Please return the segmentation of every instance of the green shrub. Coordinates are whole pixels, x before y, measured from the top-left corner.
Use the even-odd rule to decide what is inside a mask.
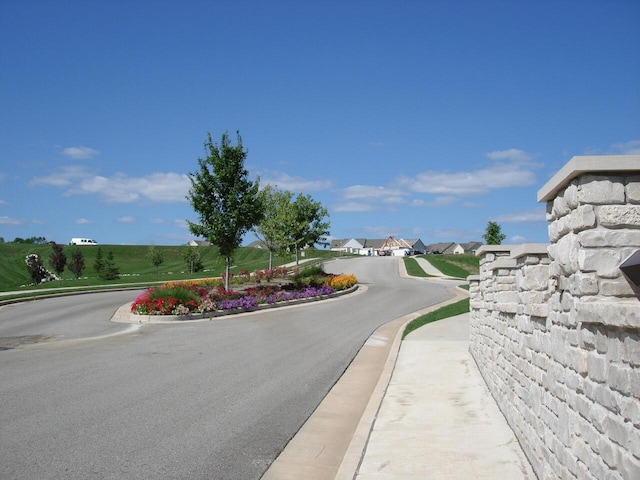
[[[148,299],[151,300],[158,298],[174,298],[178,299],[182,303],[186,303],[190,301],[194,301],[199,302],[199,298],[196,293],[186,288],[182,287],[158,287],[150,290],[149,294]]]

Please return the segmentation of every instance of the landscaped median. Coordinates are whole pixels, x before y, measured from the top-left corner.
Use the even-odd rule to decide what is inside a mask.
[[[240,283],[230,290],[225,290],[220,284],[220,279],[210,279],[201,281],[171,282],[144,292],[136,298],[129,308],[131,320],[140,323],[194,320],[252,311],[325,299],[352,292],[357,289],[357,278],[353,275],[340,275],[326,274],[320,268],[280,279],[272,283]]]

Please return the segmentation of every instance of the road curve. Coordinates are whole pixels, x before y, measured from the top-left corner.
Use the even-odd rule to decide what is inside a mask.
[[[258,479],[329,391],[376,328],[392,320],[449,298],[452,294],[441,286],[399,277],[397,257],[343,259],[326,263],[326,270],[338,273],[354,273],[367,288],[366,293],[311,304],[201,322],[170,325],[147,325],[125,335],[108,335],[129,326],[108,324],[109,313],[130,299],[119,299],[95,318],[86,312],[83,334],[59,330],[53,325],[46,325],[47,331],[31,324],[28,335],[52,336],[56,341],[19,345],[0,351],[0,399],[1,405],[0,478],[83,479],[152,479]],[[0,336],[11,337],[20,332],[17,318],[26,318],[26,304],[0,308]],[[50,312],[71,307],[41,301]],[[59,340],[62,335],[77,337],[73,342]]]

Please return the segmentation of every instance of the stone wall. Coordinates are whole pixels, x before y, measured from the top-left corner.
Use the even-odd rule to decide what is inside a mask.
[[[480,259],[480,275],[470,277],[471,317],[470,350],[487,384],[540,479],[640,479],[640,293],[622,274],[619,265],[640,248],[640,156],[606,156],[602,157],[575,157],[539,191],[538,200],[546,203],[550,244],[483,246],[477,253]]]

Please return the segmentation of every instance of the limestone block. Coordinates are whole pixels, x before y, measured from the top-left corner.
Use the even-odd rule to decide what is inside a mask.
[[[569,217],[570,228],[573,232],[577,232],[593,228],[596,226],[596,213],[593,205],[582,205],[575,209]]]
[[[622,364],[614,363],[610,363],[608,367],[607,377],[608,383],[612,388],[620,392],[628,392],[630,388],[630,380],[629,376],[630,370],[628,366],[623,366]]]
[[[524,314],[535,317],[548,317],[549,308],[547,304],[535,304],[526,304],[524,307]]]
[[[571,231],[571,222],[570,217],[562,217],[550,223],[548,229],[550,243],[554,243],[558,241],[558,240]]]
[[[571,294],[577,297],[597,295],[599,292],[598,280],[595,273],[578,273],[571,276],[571,286],[570,290]]]
[[[598,205],[621,204],[625,204],[625,191],[623,182],[620,177],[612,177],[589,175],[585,175],[580,178],[577,194],[577,199],[579,204],[593,204]]]
[[[621,351],[621,360],[633,367],[640,367],[640,337],[637,331],[634,333],[627,333],[624,337],[623,345]]]
[[[640,304],[637,300],[630,302],[600,302],[580,302],[576,304],[575,309],[576,316],[582,323],[594,323],[625,328],[640,328]]]
[[[583,248],[616,247],[640,247],[640,230],[616,230],[595,229],[578,233],[578,239]]]
[[[559,218],[564,216],[568,214],[571,210],[563,194],[560,194],[553,200],[552,205],[551,215],[555,218]]]
[[[549,266],[545,265],[533,265],[531,266],[523,267],[521,275],[521,280],[518,284],[518,287],[523,290],[529,290],[542,291],[548,289],[550,275],[549,270]]]
[[[577,253],[577,261],[579,269],[583,272],[598,272],[598,276],[610,276],[614,271],[616,276],[619,275],[619,266],[623,260],[619,250],[615,249],[580,249]]]
[[[566,187],[563,193],[564,198],[569,208],[574,209],[579,205],[578,196],[578,181],[574,180]]]
[[[622,276],[620,276],[616,279],[606,279],[600,280],[599,285],[599,293],[604,296],[627,297],[634,297],[635,293],[633,289],[626,279]]]
[[[523,304],[534,303],[544,303],[548,304],[549,296],[549,291],[525,291],[524,292],[520,292],[518,297],[518,301]]]
[[[594,381],[599,383],[603,383],[607,378],[608,368],[607,362],[605,357],[594,353],[587,355],[587,374],[590,379]]]
[[[549,253],[551,257],[551,250],[554,250],[554,258],[563,273],[568,275],[578,271],[578,255],[579,245],[577,237],[575,234],[567,234],[558,241],[555,245],[555,249],[550,249]]]
[[[640,462],[637,458],[630,455],[620,454],[617,466],[624,480],[637,480],[640,476]]]
[[[627,184],[625,188],[627,202],[631,203],[636,204],[640,203],[640,176],[633,176],[627,178]]]
[[[598,208],[596,212],[599,219],[599,224],[604,227],[609,228],[640,228],[640,205],[606,205]]]

